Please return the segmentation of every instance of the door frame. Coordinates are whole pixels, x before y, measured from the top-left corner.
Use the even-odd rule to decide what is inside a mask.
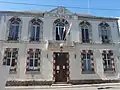
[[[54,53],[67,53],[68,55],[68,60],[66,62],[69,64],[67,65],[68,67],[66,72],[67,76],[66,75],[67,81],[65,82],[62,83],[68,83],[70,80],[70,73],[69,68],[70,70],[69,61],[70,63],[69,56],[69,52],[65,52],[55,51],[57,52],[53,52],[53,79],[54,83],[58,83],[54,80],[56,79],[55,74],[56,76],[55,67],[56,66],[55,63],[56,62]]]

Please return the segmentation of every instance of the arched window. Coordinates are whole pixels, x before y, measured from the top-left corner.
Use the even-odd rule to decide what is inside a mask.
[[[107,23],[103,22],[99,24],[99,32],[102,43],[109,43],[110,41],[110,35],[111,37],[110,33],[111,35],[110,31],[110,27]]]
[[[33,19],[32,21],[31,19],[30,25],[31,23],[30,27],[31,25],[30,32],[30,41],[40,41],[38,40],[42,39],[42,28],[43,22],[39,19]]]
[[[20,36],[19,34],[20,32],[20,28],[21,20],[18,18],[14,17],[9,20],[10,24],[9,32],[8,36],[8,40],[18,40]]]
[[[58,19],[54,21],[54,30],[53,28],[54,32],[54,35],[52,36],[55,36],[55,40],[66,40],[66,35],[69,25],[69,23],[64,19]]]
[[[89,43],[91,39],[92,35],[91,26],[88,22],[84,21],[80,23],[81,30],[81,34],[82,42],[85,43]]]

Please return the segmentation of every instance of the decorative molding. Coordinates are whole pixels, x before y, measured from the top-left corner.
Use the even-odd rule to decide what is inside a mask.
[[[75,17],[73,17],[74,15],[75,14],[69,11],[69,10],[64,7],[60,6],[61,7],[58,7],[46,13],[44,13],[51,17],[63,18],[67,18],[71,19]]]

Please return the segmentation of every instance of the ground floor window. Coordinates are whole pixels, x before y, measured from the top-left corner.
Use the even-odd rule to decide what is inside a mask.
[[[82,50],[81,55],[81,62],[82,66],[81,64],[82,68],[82,73],[93,73],[94,71],[94,65],[93,52],[92,50]]]
[[[39,49],[29,49],[27,52],[27,63],[26,67],[27,65],[26,69],[27,73],[29,71],[34,71],[32,72],[36,71],[40,71],[40,60],[41,50]]]
[[[6,48],[4,52],[3,62],[3,66],[4,65],[10,66],[10,72],[16,72],[17,67],[18,55],[18,48]]]
[[[112,50],[103,50],[102,55],[103,63],[104,71],[115,71],[115,65],[114,61],[113,52]]]

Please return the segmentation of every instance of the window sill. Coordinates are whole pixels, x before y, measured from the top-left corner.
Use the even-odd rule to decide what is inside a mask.
[[[46,44],[46,42],[42,40],[36,41],[31,41],[30,39],[29,43],[33,43],[34,44],[38,43],[42,43]]]
[[[109,71],[104,71],[104,73],[114,73],[116,71],[111,70],[107,70]]]
[[[40,71],[26,71],[26,74],[40,74]]]
[[[17,74],[17,72],[15,71],[9,71],[9,74]]]
[[[20,41],[18,40],[7,40],[8,43],[18,43]]]
[[[110,43],[103,43],[102,41],[102,44],[113,44],[109,42]]]
[[[92,72],[88,71],[90,72],[86,71],[83,71],[82,74],[95,74],[95,72],[91,71]]]

